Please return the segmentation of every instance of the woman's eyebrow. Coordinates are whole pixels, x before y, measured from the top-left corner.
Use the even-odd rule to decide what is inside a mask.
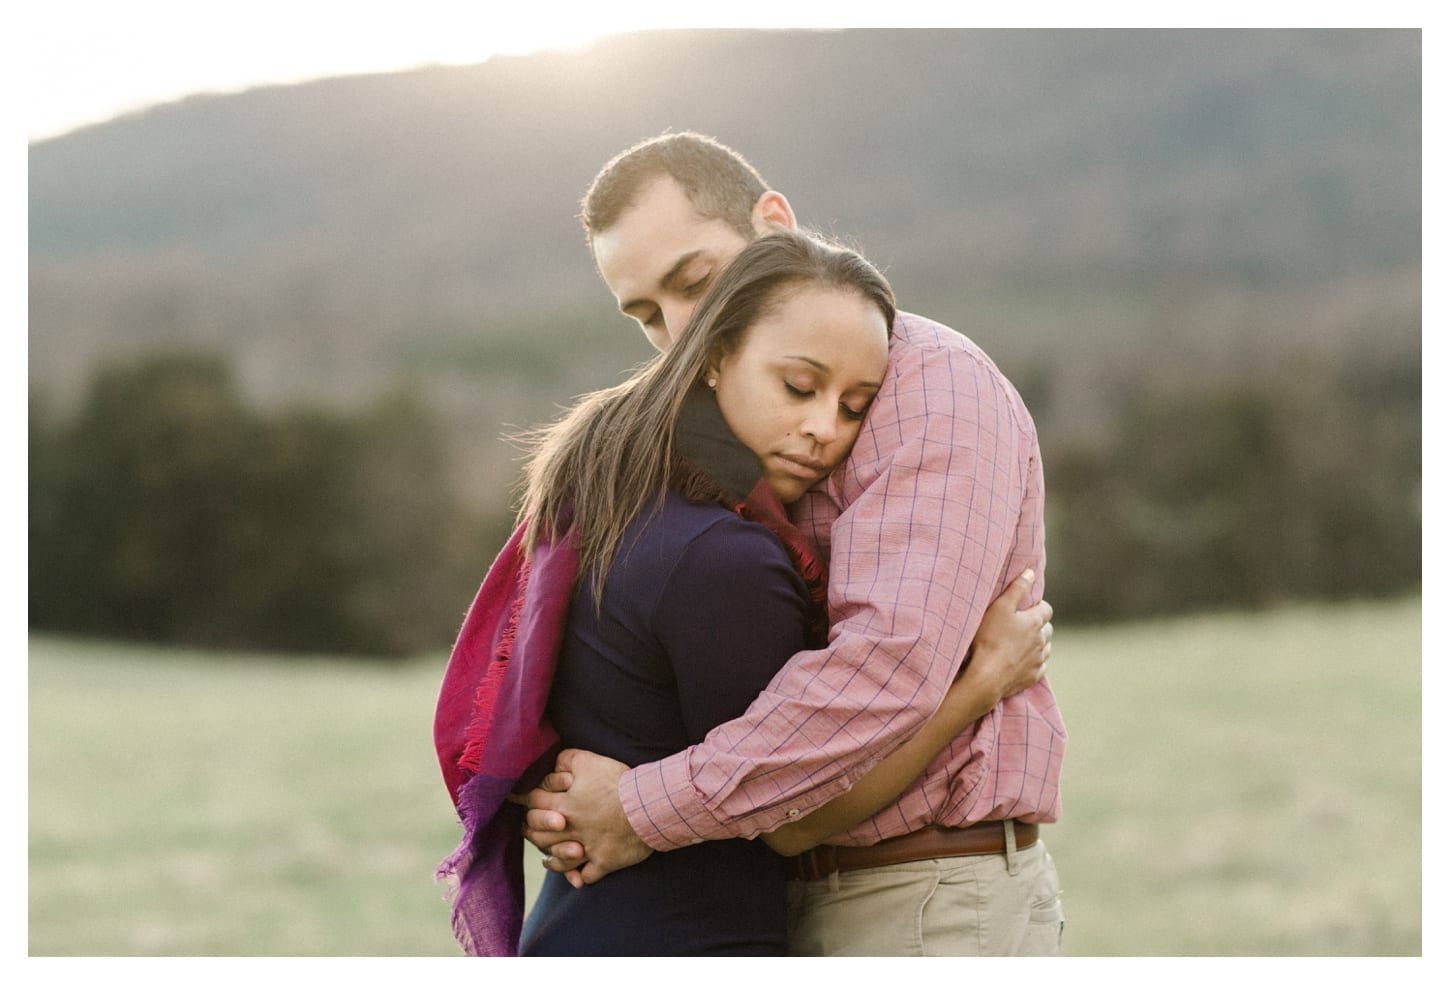
[[[782,358],[804,362],[823,372],[829,372],[829,367],[815,358],[802,355],[786,354]],[[862,380],[856,382],[853,386],[866,389],[879,390],[882,385],[880,381]]]

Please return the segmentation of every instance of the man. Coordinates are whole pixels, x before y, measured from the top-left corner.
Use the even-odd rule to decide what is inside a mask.
[[[921,726],[937,707],[990,602],[1024,569],[1044,570],[1043,483],[1035,426],[1016,392],[980,349],[948,328],[903,312],[895,324],[887,377],[847,463],[799,502],[792,517],[829,559],[831,641],[827,649],[797,654],[744,715],[679,755],[635,768],[578,750],[562,752],[555,773],[529,795],[528,836],[576,886],[585,886],[658,850],[773,830],[839,795]],[[1060,815],[1058,784],[1066,733],[1050,688],[1045,679],[1003,701],[954,741],[894,805],[801,857],[790,887],[791,949],[801,954],[1059,954],[1061,918],[1056,872],[1036,829]],[[698,134],[680,133],[645,141],[606,164],[586,196],[582,215],[598,270],[624,313],[662,350],[677,337],[713,278],[751,238],[797,224],[788,202],[736,153]]]

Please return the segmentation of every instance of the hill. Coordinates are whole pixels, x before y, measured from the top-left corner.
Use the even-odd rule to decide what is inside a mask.
[[[1404,590],[1418,584],[1420,535],[1421,39],[1418,30],[1262,31],[652,31],[606,38],[586,49],[185,99],[30,146],[29,360],[32,418],[60,423],[99,368],[159,351],[202,350],[223,360],[249,402],[269,409],[306,402],[351,412],[401,388],[447,425],[449,462],[469,508],[500,530],[517,465],[499,433],[545,421],[577,394],[612,383],[653,351],[616,313],[591,266],[575,216],[578,199],[601,163],[636,140],[670,129],[706,131],[743,151],[792,202],[802,222],[848,238],[885,269],[906,308],[940,319],[978,340],[1019,387],[1038,424],[1049,478],[1053,601],[1100,616]],[[362,497],[384,503],[410,484],[406,467],[383,495]],[[62,440],[49,453],[58,470],[76,455]],[[57,498],[32,484],[32,502]]]
[[[607,38],[582,51],[495,58],[486,63],[190,98],[30,147],[31,371],[36,382],[75,382],[99,356],[183,340],[235,352],[258,391],[341,390],[419,361],[450,362],[471,345],[560,319],[599,339],[614,369],[647,353],[615,320],[592,272],[574,217],[577,199],[601,162],[634,140],[672,128],[706,131],[743,150],[810,224],[850,237],[889,272],[906,303],[957,325],[1009,359],[1054,347],[1086,351],[1160,333],[1210,294],[1238,307],[1239,322],[1262,306],[1310,298],[1318,309],[1274,332],[1337,341],[1365,326],[1325,324],[1371,305],[1418,311],[1421,47],[1417,31],[1034,31],[866,30],[840,32],[656,31]],[[1237,345],[1232,325],[1219,325],[1222,345]]]

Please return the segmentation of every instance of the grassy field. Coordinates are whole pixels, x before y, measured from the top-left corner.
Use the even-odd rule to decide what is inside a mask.
[[[454,846],[457,830],[431,754],[430,719],[442,657],[395,665],[241,654],[215,655],[32,636],[29,666],[29,954],[34,955],[456,955],[432,867]],[[1063,883],[1069,955],[1417,955],[1421,948],[1421,610],[1419,598],[1390,603],[1297,607],[1256,615],[1221,615],[1097,629],[1058,626],[1051,673],[1071,734],[1065,781],[1065,818],[1047,837]]]

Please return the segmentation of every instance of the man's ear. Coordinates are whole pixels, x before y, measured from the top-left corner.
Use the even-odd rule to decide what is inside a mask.
[[[760,196],[752,210],[751,218],[752,224],[758,235],[765,235],[781,227],[791,230],[797,229],[797,223],[792,210],[784,195],[775,191],[767,191]]]

